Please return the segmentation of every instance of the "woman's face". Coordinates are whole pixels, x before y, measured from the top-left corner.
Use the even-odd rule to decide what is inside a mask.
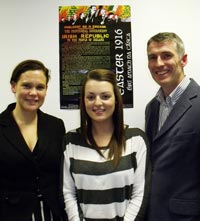
[[[85,86],[85,95],[84,100],[86,111],[89,116],[93,122],[99,122],[112,121],[112,116],[115,109],[115,95],[114,93],[112,84],[106,81],[105,81],[88,80]]]
[[[43,71],[41,70],[29,70],[23,73],[22,73],[18,81],[16,82],[12,82],[11,85],[12,92],[15,94],[16,98],[16,102],[17,104],[22,110],[27,111],[37,111],[42,105],[45,99],[46,94],[47,90],[47,80],[45,75]]]

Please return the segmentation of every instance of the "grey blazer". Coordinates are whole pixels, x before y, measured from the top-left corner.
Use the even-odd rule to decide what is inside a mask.
[[[200,87],[192,78],[190,83],[177,102],[160,131],[157,133],[159,110],[159,103],[155,98],[150,101],[146,108],[145,116],[146,120],[146,131],[150,144],[150,149],[152,168],[152,184],[150,201],[148,211],[148,221],[179,221],[200,220]]]

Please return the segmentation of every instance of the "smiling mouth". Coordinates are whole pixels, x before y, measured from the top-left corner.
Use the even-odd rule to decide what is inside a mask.
[[[166,70],[164,71],[157,71],[156,74],[159,75],[164,75],[168,73],[168,71]]]
[[[98,113],[102,113],[106,110],[100,109],[101,110],[98,109],[97,110],[93,110],[95,113],[100,114]]]
[[[30,104],[34,104],[38,103],[38,100],[28,100],[26,101]]]

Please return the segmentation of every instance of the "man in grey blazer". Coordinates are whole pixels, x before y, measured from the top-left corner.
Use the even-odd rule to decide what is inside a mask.
[[[151,193],[148,210],[148,221],[183,221],[200,220],[200,87],[194,80],[187,77],[184,72],[184,68],[187,63],[187,57],[182,40],[174,33],[165,32],[159,33],[149,39],[147,44],[148,64],[152,77],[160,86],[160,88],[156,95],[147,105],[145,114],[146,126],[146,132],[149,139],[151,156],[152,170],[152,180]]]

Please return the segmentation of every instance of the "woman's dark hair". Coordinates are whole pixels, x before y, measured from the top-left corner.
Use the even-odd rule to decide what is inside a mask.
[[[82,136],[87,140],[87,138],[93,147],[97,150],[99,154],[103,156],[100,150],[93,137],[92,132],[92,124],[91,119],[88,115],[86,111],[84,99],[85,95],[85,89],[86,83],[90,80],[102,81],[106,81],[112,84],[115,97],[116,104],[115,105],[115,109],[113,114],[114,132],[110,142],[108,146],[109,150],[109,154],[108,158],[111,159],[113,156],[114,160],[114,165],[117,166],[120,160],[122,153],[123,148],[125,148],[125,142],[123,112],[123,104],[122,97],[120,93],[119,88],[117,85],[116,76],[112,71],[105,69],[95,69],[93,70],[88,72],[85,79],[84,80],[81,92],[80,103],[81,128],[80,128]]]
[[[14,69],[11,76],[10,83],[14,82],[17,83],[22,73],[23,73],[30,70],[39,70],[43,71],[46,78],[46,83],[48,84],[50,78],[49,69],[47,69],[43,63],[37,60],[25,60],[21,62],[20,62]]]

